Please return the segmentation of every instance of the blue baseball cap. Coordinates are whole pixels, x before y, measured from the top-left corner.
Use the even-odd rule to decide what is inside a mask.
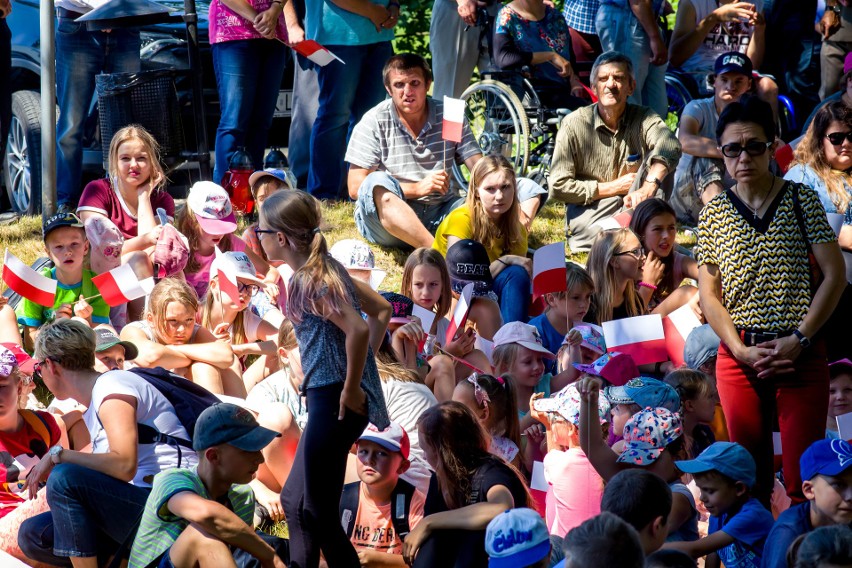
[[[612,405],[621,404],[636,404],[643,408],[665,408],[673,412],[679,412],[681,404],[680,398],[675,389],[669,385],[657,379],[646,377],[640,377],[629,380],[622,386],[616,386],[604,388],[604,394]]]
[[[741,482],[751,489],[756,482],[756,464],[752,456],[744,447],[737,443],[727,442],[715,442],[707,448],[696,459],[675,462],[677,466],[682,472],[693,474],[716,471],[736,481]]]
[[[717,356],[720,343],[720,339],[709,324],[704,324],[693,329],[688,335],[685,342],[684,351],[684,361],[688,368],[697,370],[711,358]]]
[[[198,452],[217,445],[228,444],[245,451],[259,451],[268,445],[274,438],[279,437],[280,433],[260,426],[250,411],[237,405],[229,403],[218,403],[202,411],[196,422],[193,439],[193,449]]]
[[[800,471],[802,480],[806,481],[811,479],[817,475],[836,476],[844,472],[852,466],[852,445],[845,440],[837,439],[833,440],[823,439],[812,444],[803,454],[800,459]]]
[[[515,568],[536,563],[545,557],[551,551],[550,534],[542,517],[534,510],[527,508],[516,508],[508,510],[492,519],[487,526],[485,538],[485,548],[489,558],[489,568]]]

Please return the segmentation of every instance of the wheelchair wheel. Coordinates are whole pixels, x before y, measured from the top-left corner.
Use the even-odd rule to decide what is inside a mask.
[[[529,153],[529,120],[521,102],[508,85],[494,80],[482,80],[465,90],[462,96],[466,106],[465,114],[472,132],[484,155],[502,154],[512,163],[518,176],[524,175]],[[453,174],[462,187],[467,187],[469,172],[465,166],[455,164],[453,168]]]
[[[667,73],[665,77],[665,83],[668,102],[668,113],[674,114],[679,118],[686,104],[694,98],[688,88],[680,78],[672,74]]]

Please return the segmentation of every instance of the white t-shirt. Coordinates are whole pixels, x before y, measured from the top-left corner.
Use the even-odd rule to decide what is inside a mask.
[[[304,431],[308,417],[305,398],[301,396],[293,386],[288,367],[274,373],[254,386],[246,397],[246,406],[258,412],[270,403],[280,403],[286,405],[290,411],[300,431]]]
[[[381,384],[390,419],[403,427],[408,434],[410,442],[410,458],[411,466],[407,472],[400,477],[426,493],[428,488],[431,471],[426,461],[424,453],[420,446],[416,424],[420,416],[426,409],[439,403],[429,388],[421,383],[392,380],[388,381],[382,380]]]
[[[158,390],[136,374],[121,369],[102,374],[97,380],[93,388],[91,404],[83,416],[92,441],[92,453],[105,453],[109,451],[109,445],[106,433],[96,413],[106,397],[117,394],[131,396],[137,399],[136,422],[148,425],[163,433],[188,440],[190,436],[178,419],[171,403]],[[180,447],[181,458],[178,464],[178,450],[173,446],[162,443],[156,444],[139,444],[138,449],[138,465],[136,474],[131,483],[143,487],[150,487],[153,476],[166,469],[178,467],[187,468],[198,464],[196,455],[190,448]]]

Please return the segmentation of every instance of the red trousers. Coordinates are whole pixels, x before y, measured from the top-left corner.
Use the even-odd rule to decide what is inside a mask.
[[[801,455],[815,441],[824,438],[828,404],[829,377],[824,344],[815,340],[811,347],[803,351],[795,362],[795,372],[759,380],[756,371],[747,365],[736,360],[728,347],[723,342],[719,349],[716,369],[718,389],[731,441],[739,443],[751,452],[757,465],[757,483],[751,494],[768,506],[773,486],[773,426],[777,417],[781,436],[783,473],[786,491],[795,504],[803,501],[799,463]]]

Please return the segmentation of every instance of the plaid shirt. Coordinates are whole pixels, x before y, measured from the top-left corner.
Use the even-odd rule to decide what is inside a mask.
[[[599,0],[566,0],[563,11],[563,15],[569,27],[582,33],[591,34],[597,34],[596,30],[595,21],[596,15],[599,8]]]

